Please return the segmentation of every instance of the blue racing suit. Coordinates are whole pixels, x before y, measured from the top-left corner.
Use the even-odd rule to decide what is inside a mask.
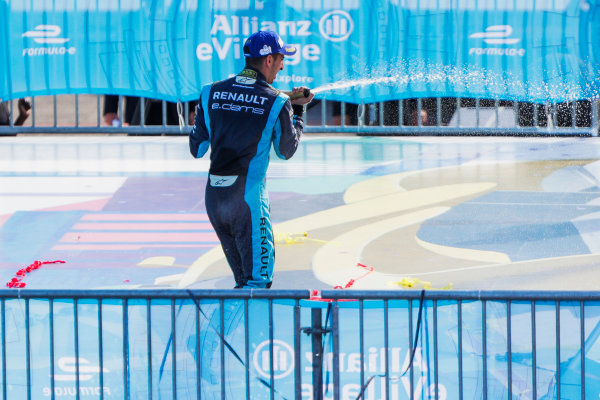
[[[205,196],[206,209],[211,223],[218,236],[238,287],[269,288],[272,282],[275,253],[273,235],[269,211],[269,201],[265,184],[271,144],[279,158],[288,159],[295,153],[303,130],[303,106],[292,105],[288,96],[271,87],[259,71],[247,67],[237,76],[203,87],[195,118],[195,124],[189,136],[190,151],[194,157],[201,158],[211,147],[209,176]]]

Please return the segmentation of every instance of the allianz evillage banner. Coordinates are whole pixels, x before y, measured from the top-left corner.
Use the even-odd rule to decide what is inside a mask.
[[[125,314],[122,300],[103,300],[101,314],[96,300],[78,300],[76,325],[73,300],[53,300],[53,319],[49,319],[49,300],[31,299],[27,308],[23,299],[5,299],[5,372],[7,399],[26,399],[29,385],[31,398],[69,399],[96,399],[102,394],[104,399],[148,399],[174,399],[186,399],[245,399],[248,389],[251,399],[269,399],[272,372],[275,399],[295,399],[294,300],[274,300],[270,321],[268,300],[249,300],[248,336],[243,300],[225,300],[222,327],[219,300],[201,300],[199,311],[193,301],[169,300],[152,300],[149,311],[146,300],[129,300]],[[531,302],[511,301],[510,348],[508,344],[507,302],[487,300],[484,315],[481,301],[463,301],[460,315],[456,301],[438,301],[435,308],[431,300],[425,300],[422,321],[418,325],[419,300],[413,301],[411,315],[407,300],[388,300],[388,350],[386,354],[384,330],[384,302],[364,301],[364,332],[361,336],[358,302],[339,302],[339,399],[355,400],[361,391],[361,337],[363,341],[363,383],[371,380],[362,397],[368,400],[435,399],[444,400],[458,399],[460,389],[464,400],[507,399],[510,385],[513,399],[556,399],[560,387],[560,399],[582,399],[582,364],[581,339],[585,339],[585,398],[596,400],[600,394],[600,304],[588,302],[584,308],[584,335],[580,331],[580,302],[561,302],[559,314],[555,308],[556,302],[537,301],[535,309],[535,339],[532,335]],[[300,333],[301,399],[313,399],[311,336]],[[325,335],[323,387],[325,399],[333,399],[332,335]],[[327,311],[328,303],[300,301],[301,327],[310,327],[312,307],[322,308],[322,325],[331,328],[331,315]],[[406,372],[411,361],[410,344],[419,332],[411,371]],[[29,311],[28,330],[25,311]],[[560,362],[560,381],[556,374]],[[560,323],[557,337],[557,318]]]
[[[168,100],[196,100],[202,85],[227,77],[243,68],[243,42],[248,35],[258,30],[276,30],[286,42],[298,46],[298,53],[288,59],[275,84],[280,90],[302,85],[317,89],[319,96],[358,103],[423,96],[471,97],[547,101],[557,101],[598,97],[598,67],[600,59],[600,3],[596,0],[0,0],[0,98],[6,99],[45,94],[86,93],[135,95]]]

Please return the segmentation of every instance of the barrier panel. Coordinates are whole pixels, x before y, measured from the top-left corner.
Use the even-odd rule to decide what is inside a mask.
[[[365,103],[412,98],[441,97],[495,99],[544,103],[598,98],[598,46],[596,38],[600,29],[599,2],[594,0],[517,1],[513,0],[370,0],[201,0],[114,0],[100,1],[78,0],[0,0],[0,98],[7,100],[31,96],[63,94],[117,94],[173,101],[194,101],[203,85],[239,72],[243,66],[243,41],[252,32],[269,29],[277,31],[286,42],[297,46],[298,52],[287,60],[287,66],[277,77],[276,86],[281,89],[307,85],[329,100]]]
[[[404,135],[565,135],[598,136],[598,100],[582,100],[557,103],[537,103],[483,99],[438,97],[360,104],[331,101],[323,98],[310,104],[305,115],[305,133],[338,133]],[[133,107],[129,103],[130,99],[118,98],[112,118],[107,118],[106,98],[98,95],[60,95],[35,97],[31,99],[32,108],[30,117],[20,126],[15,125],[19,115],[17,100],[9,101],[7,107],[10,112],[8,126],[0,126],[0,136],[33,133],[85,133],[145,135],[187,135],[191,129],[196,103],[192,101],[184,103],[155,102],[144,98],[135,98]]]
[[[224,291],[147,290],[121,291],[69,291],[5,290],[0,292],[0,318],[2,365],[0,398],[5,399],[147,399],[405,399],[596,399],[600,392],[598,369],[600,361],[600,292],[579,292],[346,291],[333,289],[311,299],[309,291],[228,290]]]

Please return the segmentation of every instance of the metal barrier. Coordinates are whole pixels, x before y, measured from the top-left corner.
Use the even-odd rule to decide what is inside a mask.
[[[164,398],[173,399],[227,398],[264,399],[485,399],[489,398],[574,399],[596,399],[600,390],[600,292],[508,292],[414,291],[323,291],[320,298],[311,298],[308,291],[229,290],[218,291],[152,290],[73,291],[5,290],[0,292],[2,350],[1,399],[61,398],[94,399]]]
[[[368,104],[339,103],[325,100],[315,101],[308,107],[305,132],[404,135],[562,135],[598,136],[598,100],[540,104],[499,100],[442,98],[420,98]],[[132,123],[109,125],[104,118],[104,101],[100,95],[63,95],[32,98],[31,116],[23,126],[14,126],[18,109],[16,100],[9,102],[11,114],[9,126],[0,126],[0,135],[13,135],[19,133],[88,133],[145,135],[188,135],[192,121],[190,115],[196,104],[184,103],[179,110],[184,117],[178,122],[175,103],[157,102],[146,99],[132,98],[140,103],[129,112],[122,96],[118,103],[118,114],[121,120],[125,114],[134,115]]]

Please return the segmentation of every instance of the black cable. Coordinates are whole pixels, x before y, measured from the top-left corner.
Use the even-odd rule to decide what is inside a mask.
[[[362,399],[362,397],[365,391],[368,387],[372,380],[376,377],[384,377],[387,375],[385,374],[379,374],[375,375],[372,375],[363,386],[356,400],[358,400]]]
[[[169,351],[172,343],[173,337],[173,333],[172,331],[167,342],[159,370],[158,383],[159,387],[162,380],[164,369],[168,356]],[[178,309],[176,315],[180,315],[179,314],[182,308],[183,304],[181,304]],[[173,353],[177,350],[173,349]],[[159,392],[159,399],[160,397],[160,390]]]
[[[404,376],[412,366],[414,359],[418,342],[421,322],[422,320],[422,313],[424,302],[425,290],[422,290],[421,292],[419,309],[416,329],[414,342],[409,364],[405,370],[400,376]]]
[[[404,376],[409,370],[412,366],[414,359],[419,338],[419,334],[421,326],[422,317],[422,313],[424,302],[425,290],[421,290],[420,302],[418,315],[414,342],[411,355],[410,360],[404,372],[400,376]],[[356,400],[361,400],[365,392],[372,380],[376,377],[386,377],[388,374],[377,374],[371,376],[363,386]]]
[[[321,344],[321,364],[320,369],[322,372],[323,368],[325,347],[325,340],[323,337]],[[332,304],[330,301],[327,308],[327,311],[325,321],[325,329],[327,329],[327,327],[332,308]],[[325,382],[325,394],[329,393],[328,392],[330,372],[329,370],[326,371]],[[324,333],[324,337],[326,334],[328,333]],[[331,331],[331,329],[328,330]]]
[[[269,389],[280,396],[282,399],[286,400],[288,399],[284,396],[273,387],[271,386],[269,382],[253,373],[249,367],[245,363],[233,347],[217,329],[210,323],[210,319],[204,312],[201,308],[199,301],[195,298],[192,292],[187,288],[186,291],[193,301],[199,311],[202,315],[208,322],[208,326],[217,334],[224,345],[231,353],[242,365],[252,376]],[[246,314],[246,318],[248,317]]]

